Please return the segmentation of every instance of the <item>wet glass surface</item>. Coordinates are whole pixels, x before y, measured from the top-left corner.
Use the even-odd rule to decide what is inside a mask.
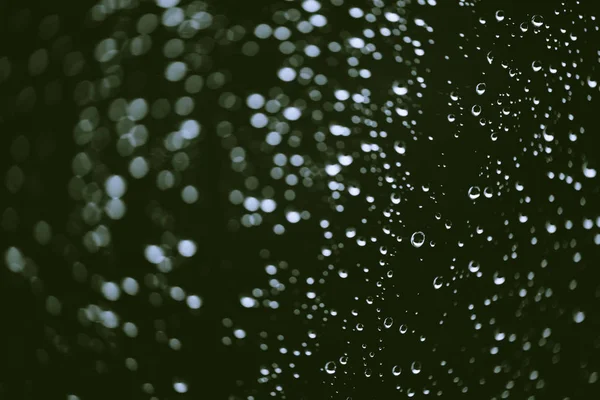
[[[2,313],[0,399],[323,399],[380,399],[399,398],[568,400],[596,398],[600,393],[600,192],[597,137],[599,101],[600,26],[594,0],[537,1],[389,0],[120,0],[45,2],[0,0],[0,164],[3,178],[0,196],[0,289]]]

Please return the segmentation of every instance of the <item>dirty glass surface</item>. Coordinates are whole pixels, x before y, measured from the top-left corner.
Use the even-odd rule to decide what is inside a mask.
[[[600,398],[600,200],[598,123],[600,110],[600,26],[596,0],[271,0],[140,0],[58,1],[0,0],[0,289],[2,317],[0,340],[0,399],[248,399],[470,399],[567,400]]]

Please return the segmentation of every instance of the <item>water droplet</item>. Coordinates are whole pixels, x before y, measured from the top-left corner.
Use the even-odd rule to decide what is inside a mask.
[[[476,261],[473,260],[469,262],[468,267],[469,271],[473,273],[474,273],[478,272],[480,268],[480,264]]]
[[[425,235],[422,231],[418,231],[414,233],[413,233],[411,237],[411,243],[415,248],[419,248],[424,244],[425,240]]]
[[[241,305],[246,308],[251,308],[255,307],[258,303],[255,299],[250,297],[245,296],[240,299],[240,301]]]
[[[532,24],[536,27],[538,28],[542,26],[543,24],[543,17],[539,15],[534,15],[532,18]]]
[[[590,168],[588,168],[588,164],[586,163],[584,163],[583,168],[583,172],[585,177],[588,178],[592,178],[596,177],[597,173],[596,169]]]
[[[497,272],[495,272],[493,278],[495,286],[496,285],[500,285],[504,284],[506,279],[505,278],[501,273]]]
[[[486,89],[486,84],[484,83],[479,83],[476,87],[476,93],[479,95],[483,95],[485,93]]]
[[[524,32],[528,31],[528,24],[525,22],[524,22],[520,24],[520,29],[523,33]]]
[[[420,362],[415,361],[415,362],[412,363],[411,368],[412,373],[415,374],[415,375],[420,373],[422,368]]]
[[[329,374],[334,374],[336,371],[336,367],[337,369],[336,363],[332,361],[330,361],[326,363],[325,367],[325,371]]]
[[[584,321],[585,319],[585,315],[582,311],[578,311],[573,314],[573,319],[576,323],[580,323]]]
[[[194,309],[199,309],[202,305],[202,300],[199,296],[195,295],[192,295],[187,297],[186,302],[189,308]]]
[[[406,153],[406,145],[404,142],[400,141],[396,141],[394,144],[394,148],[397,153],[402,155]]]
[[[312,13],[316,12],[321,8],[321,4],[318,1],[314,0],[304,0],[302,4],[302,9],[303,7],[305,11]]]

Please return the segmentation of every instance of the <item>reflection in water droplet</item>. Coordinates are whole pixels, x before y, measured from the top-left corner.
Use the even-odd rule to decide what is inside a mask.
[[[538,28],[542,26],[543,24],[543,17],[539,15],[534,15],[532,18],[532,24],[536,27]]]
[[[525,22],[524,22],[520,24],[520,30],[523,32],[527,32],[529,27],[528,28],[528,24]]]
[[[358,49],[364,48],[365,44],[364,40],[360,38],[355,37],[350,39],[349,40],[350,47],[351,46],[355,48]]]
[[[105,282],[102,286],[102,293],[106,299],[113,301],[115,301],[119,299],[120,295],[120,288],[113,282]]]
[[[406,145],[404,142],[400,141],[396,141],[394,144],[394,148],[397,153],[402,155],[406,153]]]

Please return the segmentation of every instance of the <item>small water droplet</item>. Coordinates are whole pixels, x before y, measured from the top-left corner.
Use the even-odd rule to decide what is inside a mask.
[[[334,374],[336,371],[336,367],[337,369],[336,363],[332,361],[330,361],[326,363],[325,367],[325,371],[329,374]]]
[[[578,311],[573,314],[573,319],[576,323],[580,323],[584,321],[585,319],[585,315],[582,311]]]
[[[469,198],[473,200],[474,200],[480,197],[481,191],[479,187],[477,186],[473,186],[469,188],[468,194]]]
[[[415,375],[420,373],[422,368],[420,362],[415,361],[415,362],[412,363],[411,368],[412,373],[415,374]]]
[[[476,93],[479,95],[481,95],[485,93],[486,89],[486,84],[484,83],[479,83],[476,87]]]
[[[526,32],[528,29],[528,24],[525,22],[524,22],[520,24],[520,29],[522,32]]]
[[[473,260],[469,262],[468,267],[469,271],[473,273],[474,273],[478,272],[480,268],[480,264],[476,261]]]

